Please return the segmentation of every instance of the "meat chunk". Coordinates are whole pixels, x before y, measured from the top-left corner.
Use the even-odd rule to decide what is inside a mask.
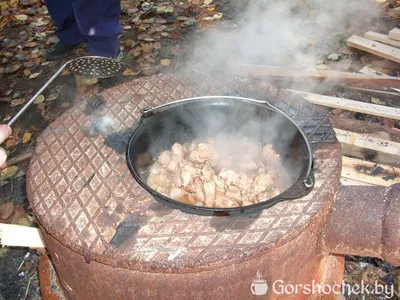
[[[189,160],[194,163],[198,165],[201,165],[208,161],[212,167],[216,162],[218,158],[218,156],[214,149],[211,145],[203,143],[199,143],[201,144],[198,144],[197,148],[190,152],[189,155]]]
[[[213,207],[214,203],[216,190],[216,186],[214,182],[212,181],[207,181],[203,182],[203,185],[205,197],[205,202],[208,207]]]
[[[280,155],[274,150],[272,145],[270,144],[266,146],[262,149],[262,154],[264,158],[268,161],[270,160],[274,160],[279,159]]]
[[[177,160],[182,161],[184,159],[185,153],[184,149],[182,145],[178,143],[175,143],[172,147],[172,154],[176,159]]]
[[[186,192],[190,193],[193,198],[197,201],[205,202],[205,195],[203,191],[203,184],[199,176],[195,176],[190,182],[184,189]]]
[[[214,207],[225,208],[234,207],[238,207],[239,205],[239,203],[233,199],[229,197],[224,194],[217,192],[216,194]]]
[[[171,189],[169,193],[169,197],[172,199],[177,200],[181,200],[183,197],[184,199],[185,193],[181,188],[174,187],[172,188]]]
[[[274,184],[274,178],[271,174],[265,173],[260,173],[255,179],[253,183],[252,192],[252,196],[256,196],[265,191],[266,189]]]
[[[236,185],[239,179],[239,175],[234,171],[230,169],[222,169],[219,174],[218,176],[222,179],[224,180],[227,185]]]
[[[239,188],[235,186],[229,186],[225,194],[226,196],[235,200],[239,202],[241,202],[242,199],[241,192],[240,188]]]
[[[214,170],[212,169],[208,163],[206,163],[201,170],[202,180],[206,180],[208,181],[212,180],[212,179],[215,174]]]
[[[181,171],[181,176],[182,184],[185,188],[189,183],[194,177],[199,175],[199,173],[197,169],[193,166],[190,164],[188,163],[184,165]]]
[[[162,165],[160,166],[167,167],[172,158],[172,153],[169,151],[163,151],[158,157],[157,161]]]

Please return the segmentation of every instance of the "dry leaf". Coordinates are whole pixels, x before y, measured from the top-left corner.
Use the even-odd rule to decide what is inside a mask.
[[[0,219],[4,220],[9,218],[12,214],[14,210],[14,204],[11,202],[7,202],[1,205],[0,206]]]
[[[24,76],[28,78],[31,74],[31,71],[27,69],[26,68],[23,72]]]
[[[34,41],[30,42],[29,42],[25,44],[25,48],[26,47],[32,48],[37,46],[38,45],[37,42],[32,42]]]
[[[21,21],[26,21],[28,17],[27,15],[22,14],[20,15],[16,15],[15,18]]]
[[[66,70],[65,69],[62,73],[63,76],[68,75],[72,74],[71,73],[70,71]]]
[[[39,104],[44,102],[45,101],[45,97],[43,95],[39,95],[34,101],[35,104]]]
[[[22,139],[22,143],[25,144],[29,142],[31,138],[32,134],[29,132],[25,132],[25,133]]]
[[[34,73],[30,75],[29,78],[29,79],[33,79],[39,76],[41,74],[39,73]]]
[[[18,170],[18,167],[16,166],[10,166],[12,167],[5,168],[1,173],[0,178],[1,180],[5,180],[10,178],[16,174]]]
[[[17,144],[17,141],[14,139],[8,139],[6,142],[5,147],[6,145],[6,149],[8,149],[12,147]]]
[[[6,10],[8,7],[8,3],[6,2],[0,2],[1,11],[2,10]]]
[[[54,101],[54,100],[58,98],[58,94],[54,93],[56,94],[51,94],[46,98],[46,102]]]
[[[62,102],[61,108],[65,108],[69,107],[70,104],[66,102],[64,102],[63,104]]]
[[[16,99],[12,100],[10,105],[11,107],[15,107],[23,104],[24,103],[24,99]]]
[[[171,64],[171,60],[169,59],[162,59],[160,62],[161,65],[164,66],[169,66]]]
[[[212,3],[214,1],[212,0],[204,0],[203,5],[208,5]]]

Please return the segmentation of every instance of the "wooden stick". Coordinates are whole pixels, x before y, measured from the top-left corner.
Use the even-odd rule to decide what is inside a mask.
[[[312,103],[320,105],[325,106],[358,112],[377,116],[399,120],[400,120],[400,109],[388,107],[386,106],[367,103],[347,99],[328,96],[316,94],[294,90],[287,89],[287,91],[303,96],[306,100]]]
[[[326,80],[330,82],[343,81],[350,85],[354,85],[367,88],[385,87],[392,88],[400,88],[400,78],[391,76],[381,76],[362,74],[345,72],[331,71],[305,70],[300,70],[290,69],[276,66],[241,64],[234,64],[229,67],[230,74],[241,76],[248,76],[256,78],[271,78],[286,79],[288,78],[294,80],[303,79]]]
[[[400,169],[385,165],[379,164],[379,165],[372,162],[365,161],[358,159],[342,156],[342,171],[341,176],[348,179],[369,184],[380,186],[389,186],[400,182]]]
[[[381,42],[385,44],[391,45],[396,47],[400,47],[400,41],[397,41],[392,39],[387,35],[371,31],[365,33],[364,37],[370,40]]]
[[[383,139],[372,137],[368,134],[361,134],[357,133],[334,128],[337,138],[341,144],[343,154],[387,164],[392,164],[400,162],[400,143],[390,141]]]
[[[400,100],[400,93],[396,92],[392,92],[380,90],[367,89],[363,88],[350,86],[345,84],[339,84],[339,88],[340,87],[344,89],[348,89],[362,92],[369,93],[377,97],[383,96],[393,98],[399,98]]]
[[[20,247],[39,248],[45,248],[45,245],[42,239],[38,228],[23,226],[19,225],[9,224],[0,223],[0,244],[4,246]]]
[[[396,48],[374,41],[369,40],[365,38],[355,35],[347,40],[347,45],[367,52],[387,59],[400,63],[400,49]]]
[[[340,177],[340,181],[342,185],[347,186],[373,186],[373,184],[368,183],[360,181],[353,179],[346,178],[344,177]]]
[[[400,40],[400,29],[396,28],[395,28],[391,30],[388,35],[391,39],[398,40]]]
[[[8,160],[6,163],[1,166],[0,165],[0,170],[4,169],[13,165],[15,165],[30,159],[33,155],[33,153],[32,152],[28,152],[20,155]]]

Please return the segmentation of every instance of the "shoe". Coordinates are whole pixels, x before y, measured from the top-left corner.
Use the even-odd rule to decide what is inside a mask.
[[[61,58],[65,56],[69,53],[76,47],[80,44],[73,45],[71,44],[67,44],[60,42],[55,43],[53,46],[46,50],[45,54],[45,58],[48,60],[56,60]]]

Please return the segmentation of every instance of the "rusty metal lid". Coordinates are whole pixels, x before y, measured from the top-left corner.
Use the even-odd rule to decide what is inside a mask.
[[[155,272],[190,272],[194,269],[207,269],[243,261],[255,257],[277,245],[294,238],[318,215],[328,210],[339,188],[340,164],[340,149],[326,116],[309,103],[298,98],[277,101],[274,105],[286,112],[302,127],[314,149],[316,185],[313,191],[304,198],[279,204],[258,214],[231,218],[194,216],[170,209],[156,202],[134,180],[127,167],[124,152],[124,146],[142,109],[148,107],[183,98],[208,95],[237,95],[262,99],[266,97],[267,85],[262,82],[246,79],[220,77],[206,78],[195,75],[165,75],[161,74],[135,80],[104,91],[101,95],[81,103],[66,112],[48,127],[37,140],[36,154],[31,161],[27,175],[27,188],[29,200],[38,220],[49,233],[66,246],[91,259],[115,266]]]

